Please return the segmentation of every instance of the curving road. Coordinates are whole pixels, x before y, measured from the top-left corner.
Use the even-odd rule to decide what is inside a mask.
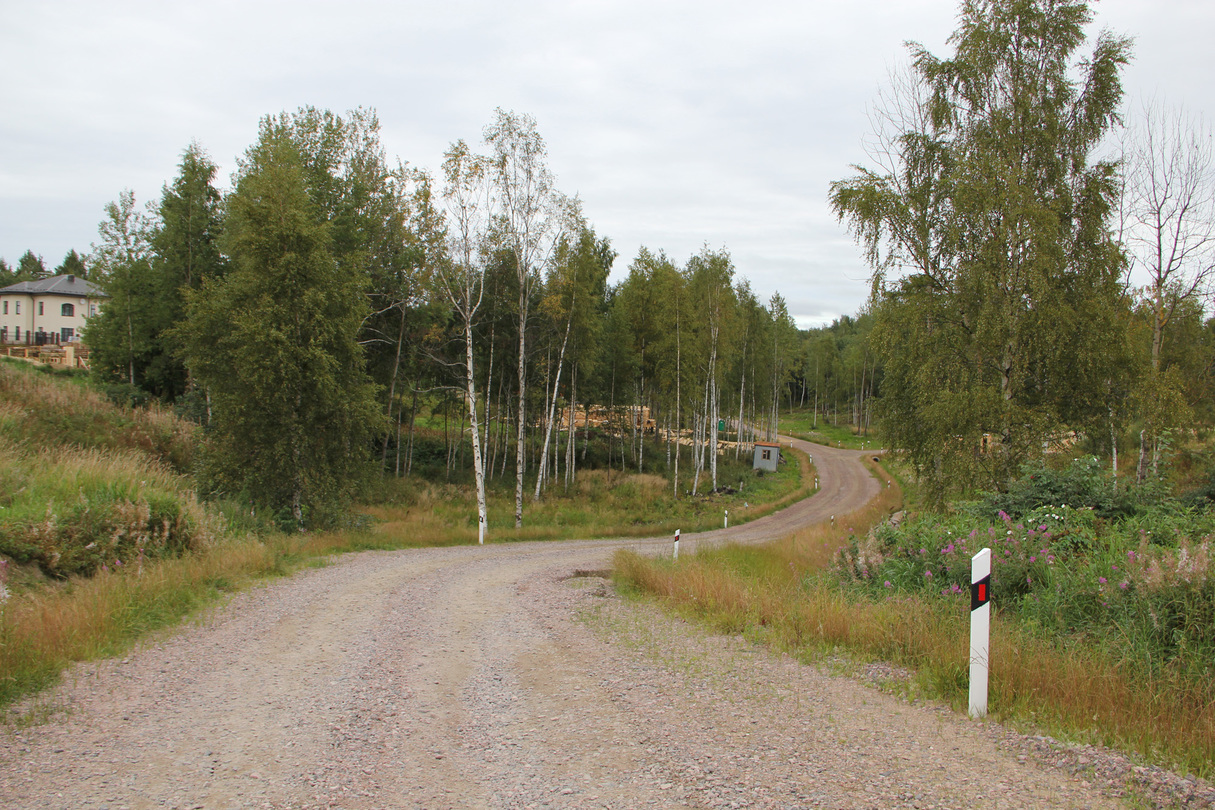
[[[204,620],[122,659],[73,669],[64,686],[40,698],[42,722],[0,733],[0,808],[116,808],[761,807],[942,807],[1107,806],[1108,800],[1067,774],[1027,766],[988,730],[940,708],[912,706],[856,682],[768,654],[737,639],[713,636],[643,606],[621,603],[598,578],[569,578],[573,571],[605,568],[618,547],[665,553],[671,539],[581,541],[363,553],[242,594]],[[864,504],[879,488],[851,452],[802,443],[818,467],[822,491],[791,508],[742,526],[684,538],[687,549],[704,542],[765,540]]]

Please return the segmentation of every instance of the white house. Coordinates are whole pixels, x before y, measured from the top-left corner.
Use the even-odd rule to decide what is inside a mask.
[[[73,275],[62,275],[31,282],[22,282],[0,289],[0,343],[38,345],[53,343],[69,343],[77,340],[86,321],[100,311],[105,295],[97,285]]]

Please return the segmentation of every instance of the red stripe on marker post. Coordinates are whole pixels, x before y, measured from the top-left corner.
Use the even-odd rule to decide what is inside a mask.
[[[990,634],[990,617],[991,549],[985,548],[972,558],[971,593],[969,713],[971,717],[980,718],[987,714]]]
[[[975,611],[990,601],[989,593],[990,589],[990,575],[987,576],[971,584],[971,611]]]

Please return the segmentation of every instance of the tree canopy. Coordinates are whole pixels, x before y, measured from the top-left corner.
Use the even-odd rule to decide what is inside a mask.
[[[913,70],[888,116],[880,169],[858,168],[858,175],[832,184],[830,202],[865,246],[874,268],[876,339],[886,365],[881,411],[890,441],[905,450],[934,493],[977,485],[998,486],[1038,451],[1054,430],[1093,422],[1107,415],[1121,332],[1123,255],[1109,228],[1117,192],[1115,163],[1092,158],[1101,140],[1117,124],[1122,94],[1119,72],[1129,57],[1129,41],[1102,33],[1089,56],[1078,55],[1091,14],[1083,2],[1016,0],[1009,2],[964,2],[951,58],[941,59],[912,43]]]

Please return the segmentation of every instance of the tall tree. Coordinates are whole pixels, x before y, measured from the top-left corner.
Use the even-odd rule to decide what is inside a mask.
[[[556,366],[545,422],[545,430],[534,498],[539,499],[547,478],[547,452],[553,436],[563,368],[569,368],[567,401],[570,419],[566,466],[568,483],[573,470],[572,453],[574,429],[574,410],[577,404],[576,385],[578,369],[593,362],[594,339],[601,325],[607,276],[615,255],[607,239],[598,239],[593,230],[585,221],[574,200],[565,213],[569,221],[558,241],[540,306],[556,333],[560,335]]]
[[[469,417],[478,513],[478,542],[483,545],[487,526],[487,505],[476,386],[474,326],[485,292],[484,258],[486,249],[484,241],[491,213],[486,161],[473,153],[462,140],[447,149],[443,166],[445,199],[450,223],[449,238],[449,261],[439,265],[435,274],[437,285],[459,319],[463,345],[464,397]]]
[[[87,268],[83,259],[76,251],[75,249],[71,249],[65,256],[63,260],[59,266],[55,268],[54,273],[56,276],[65,275],[73,275],[79,278],[87,278]]]
[[[356,336],[368,308],[360,277],[339,268],[332,249],[332,228],[315,198],[306,161],[294,141],[264,127],[259,142],[247,151],[228,202],[224,244],[232,264],[226,275],[204,279],[201,289],[188,296],[187,321],[175,332],[192,375],[212,394],[212,418],[205,458],[207,476],[212,489],[244,494],[298,528],[323,523],[346,503],[368,455],[369,444],[382,422],[373,386],[364,372],[364,356]]]
[[[1158,101],[1147,104],[1129,129],[1124,148],[1126,172],[1123,188],[1124,240],[1135,265],[1148,275],[1143,296],[1150,306],[1151,347],[1149,376],[1139,393],[1146,428],[1141,438],[1138,477],[1142,480],[1146,472],[1148,453],[1158,459],[1161,432],[1185,417],[1174,404],[1180,398],[1183,376],[1167,373],[1161,357],[1167,331],[1180,309],[1196,303],[1201,310],[1215,288],[1215,156],[1211,128],[1203,119]]]
[[[35,281],[48,277],[48,272],[42,257],[34,254],[31,250],[27,250],[21,257],[18,262],[16,274],[16,281]]]
[[[1116,166],[1089,157],[1116,122],[1122,94],[1119,72],[1128,59],[1129,41],[1102,33],[1090,57],[1076,60],[1091,14],[1085,3],[1055,0],[963,1],[951,59],[940,59],[914,44],[911,92],[899,100],[910,113],[887,115],[897,125],[881,167],[832,184],[830,202],[865,246],[874,269],[878,339],[887,360],[882,403],[887,435],[906,451],[934,497],[952,488],[1001,485],[1061,424],[1084,426],[1106,412],[1105,384],[1111,372],[1103,351],[1119,330],[1122,254],[1108,234],[1116,191]],[[983,434],[996,437],[992,452],[981,452]]]
[[[555,225],[552,215],[554,196],[553,179],[546,162],[546,146],[536,127],[534,118],[497,108],[494,122],[485,129],[484,137],[491,150],[493,173],[506,246],[514,258],[518,287],[517,427],[516,440],[516,493],[515,526],[521,528],[523,512],[524,447],[526,428],[527,360],[527,330],[533,289],[553,244]]]
[[[90,362],[92,369],[104,378],[123,380],[134,387],[144,381],[143,373],[156,349],[157,339],[154,311],[159,305],[155,292],[157,286],[153,277],[151,240],[152,224],[136,206],[134,192],[125,189],[117,200],[105,205],[105,217],[99,225],[100,242],[93,245],[88,264],[93,268],[94,281],[99,283],[109,297],[98,315],[89,319],[82,338],[93,352]]]
[[[717,490],[718,427],[720,408],[720,382],[722,359],[726,356],[730,329],[733,323],[736,305],[733,284],[734,267],[728,251],[724,249],[714,251],[706,246],[688,261],[685,272],[688,279],[689,300],[693,309],[698,315],[690,331],[699,335],[703,360],[701,370],[704,395],[701,423],[703,427],[704,449],[710,454],[708,459],[713,490]],[[702,452],[693,487],[694,495],[699,483],[699,473],[706,458]]]
[[[167,337],[167,332],[183,319],[185,311],[185,291],[200,288],[204,279],[221,275],[224,271],[225,261],[219,247],[222,224],[221,195],[214,185],[217,168],[203,148],[193,141],[182,153],[178,174],[171,184],[164,187],[157,211],[158,220],[152,234],[154,295],[156,300],[155,323],[150,325],[155,346],[146,368],[144,386],[161,397],[174,398],[184,393],[187,385],[187,372],[178,353]]]

